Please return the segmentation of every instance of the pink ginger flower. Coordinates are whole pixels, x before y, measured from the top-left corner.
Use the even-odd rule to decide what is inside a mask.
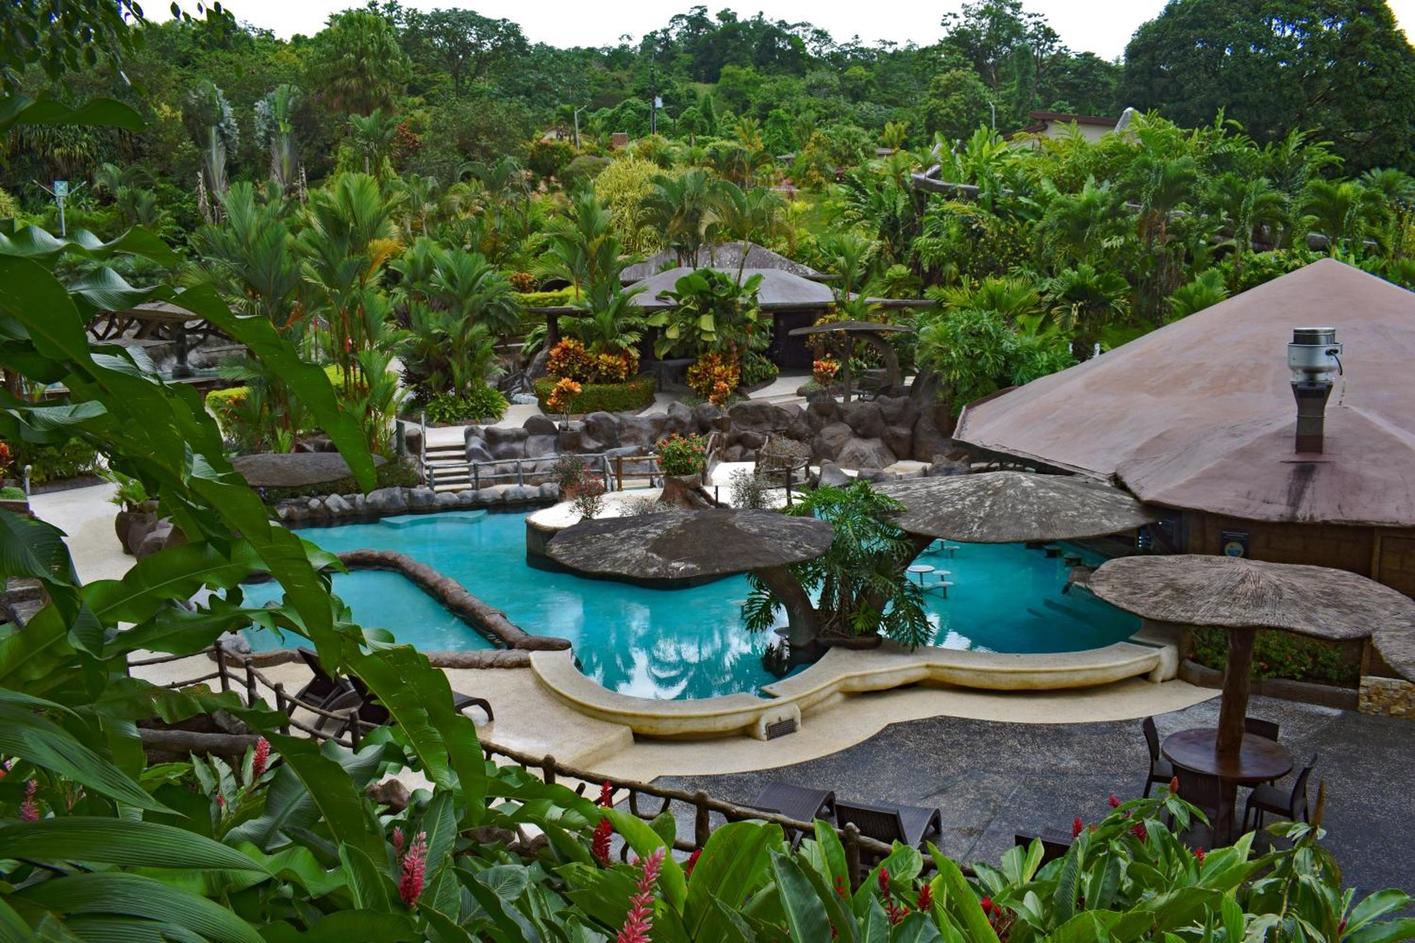
[[[269,761],[271,746],[266,738],[260,737],[255,744],[252,763],[252,779],[258,779],[266,771]]]
[[[610,863],[610,846],[611,838],[614,833],[612,822],[605,816],[596,826],[592,838],[591,851],[594,858],[604,867],[608,867]]]
[[[399,884],[399,895],[405,905],[411,908],[415,905],[423,890],[425,879],[426,858],[428,850],[426,832],[419,832],[412,842],[402,860],[401,878]]]
[[[636,883],[636,892],[630,902],[630,907],[624,923],[615,939],[615,943],[652,943],[650,934],[652,929],[654,886],[658,878],[664,860],[665,850],[660,848],[647,858],[640,861],[641,871]]]
[[[40,817],[40,812],[36,797],[38,785],[37,780],[31,779],[26,782],[25,797],[20,808],[20,817],[27,822],[37,822]]]
[[[401,860],[403,853],[405,842],[405,836],[401,827],[395,826],[392,833],[392,842],[395,854],[395,858]]]

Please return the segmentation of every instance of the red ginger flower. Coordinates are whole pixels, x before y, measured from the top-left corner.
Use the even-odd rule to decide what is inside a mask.
[[[1194,850],[1194,855],[1198,865],[1202,867],[1206,854],[1205,848],[1199,847]]]
[[[892,892],[890,884],[891,880],[889,870],[885,867],[881,867],[878,873],[878,881],[881,894],[886,900],[890,898]]]
[[[606,780],[602,783],[600,794],[597,803],[600,807],[607,808],[613,808],[613,797],[614,787],[610,781]]]
[[[35,797],[37,792],[38,784],[36,780],[31,779],[26,782],[25,797],[20,808],[20,817],[27,822],[35,822],[39,820],[40,816],[39,806]]]
[[[610,843],[614,830],[611,822],[607,817],[601,819],[595,828],[592,839],[591,850],[593,856],[603,867],[608,867],[610,863]]]
[[[1073,839],[1078,838],[1084,829],[1084,824],[1081,818],[1078,816],[1074,818],[1072,828],[1072,835]]]
[[[1108,806],[1113,809],[1117,808],[1121,805],[1121,801],[1118,796],[1112,793],[1108,797]]]
[[[1177,775],[1171,778],[1169,785],[1169,790],[1171,794],[1177,796],[1179,793],[1179,781]]]
[[[1147,842],[1147,829],[1144,822],[1137,822],[1131,829],[1132,834],[1141,842]]]
[[[834,880],[834,889],[838,897],[843,899],[850,897],[845,878],[843,875],[837,875]]]
[[[916,903],[917,910],[923,912],[930,910],[932,903],[932,897],[931,886],[926,882],[920,889]]]
[[[271,746],[268,740],[263,737],[259,737],[255,745],[252,762],[252,778],[256,779],[263,775],[268,766]]]
[[[428,849],[426,832],[419,832],[412,842],[402,860],[401,877],[398,888],[400,897],[406,906],[413,907],[422,893],[425,879],[426,859]]]
[[[666,851],[660,848],[646,859],[641,859],[641,872],[636,883],[636,892],[630,902],[630,907],[624,923],[616,937],[616,943],[651,943],[654,892],[653,888],[658,878]]]
[[[993,912],[995,908],[995,905],[990,897],[984,896],[980,902],[980,906],[985,914],[989,914]]]
[[[694,850],[686,861],[684,868],[685,878],[691,878],[693,871],[697,865],[703,850],[699,848]]]

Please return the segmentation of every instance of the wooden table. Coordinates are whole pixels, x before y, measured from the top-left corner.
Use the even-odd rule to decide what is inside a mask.
[[[1227,834],[1232,835],[1237,786],[1255,786],[1284,776],[1294,768],[1291,752],[1276,741],[1248,733],[1244,735],[1241,747],[1237,754],[1226,756],[1219,754],[1216,747],[1218,732],[1216,728],[1196,728],[1177,732],[1164,739],[1160,751],[1173,765],[1196,773],[1216,776],[1220,781],[1230,818],[1223,824]]]

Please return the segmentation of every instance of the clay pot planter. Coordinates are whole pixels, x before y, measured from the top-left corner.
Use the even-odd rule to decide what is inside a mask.
[[[148,501],[134,506],[124,505],[117,513],[114,524],[115,532],[125,554],[134,555],[144,539],[156,526],[159,519],[157,511],[158,506],[156,501]]]

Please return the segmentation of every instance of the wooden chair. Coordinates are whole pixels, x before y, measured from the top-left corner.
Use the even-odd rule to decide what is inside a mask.
[[[833,791],[808,788],[784,782],[774,782],[767,785],[752,803],[748,804],[753,808],[779,814],[785,817],[809,823],[818,818],[829,820],[835,816],[835,795]]]
[[[920,849],[924,842],[941,838],[941,810],[891,803],[864,804],[860,803],[847,803],[837,800],[835,806],[837,826],[843,827],[852,823],[865,836],[890,844],[896,841]]]
[[[1149,755],[1149,770],[1143,793],[1145,797],[1149,797],[1153,783],[1169,784],[1176,773],[1172,764],[1161,755],[1159,738],[1153,716],[1142,720],[1142,729]]]
[[[327,673],[313,650],[301,647],[296,649],[298,655],[312,673],[311,679],[294,695],[294,699],[287,705],[286,711],[291,717],[298,706],[305,705],[327,711],[352,707],[357,699],[357,694],[347,679],[335,677]],[[323,730],[330,718],[320,715],[315,724],[316,730]]]
[[[360,700],[357,712],[359,719],[365,723],[380,726],[390,722],[391,716],[387,708],[378,701],[361,679],[351,676],[349,681]],[[480,707],[486,715],[489,721],[494,721],[494,715],[490,703],[485,699],[452,691],[453,705],[456,712],[461,713],[473,707]]]
[[[1313,755],[1294,781],[1289,793],[1272,784],[1262,784],[1251,791],[1246,803],[1243,823],[1246,831],[1249,827],[1249,818],[1253,818],[1252,829],[1262,828],[1264,815],[1268,812],[1295,822],[1301,814],[1302,821],[1310,821],[1310,809],[1307,796],[1307,784],[1318,759],[1317,754]]]

